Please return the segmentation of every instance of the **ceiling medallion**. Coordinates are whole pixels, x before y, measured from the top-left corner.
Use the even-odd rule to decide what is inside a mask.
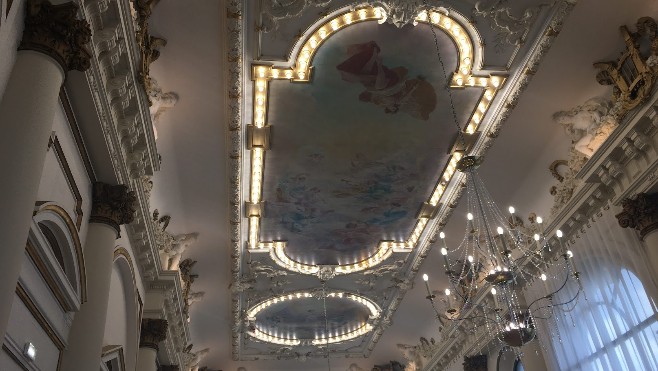
[[[424,0],[369,0],[368,3],[376,7],[381,7],[386,11],[387,15],[386,22],[394,25],[398,27],[402,27],[408,24],[416,25],[419,12],[433,9],[428,5],[428,1]],[[436,6],[434,8],[447,14],[447,10],[444,8]],[[429,1],[429,3],[437,3],[437,1]]]
[[[375,21],[381,24],[387,21],[392,10],[406,14],[413,9],[417,10],[411,21],[415,25],[419,23],[430,24],[444,32],[454,43],[458,51],[458,67],[449,80],[451,89],[477,89],[482,92],[478,102],[462,130],[469,134],[476,133],[492,102],[505,82],[506,76],[474,72],[482,66],[481,42],[476,33],[466,21],[452,15],[443,9],[417,11],[421,6],[416,3],[415,8],[408,8],[403,1],[393,2],[382,2],[382,6],[350,9],[335,15],[308,32],[296,45],[290,62],[286,64],[266,65],[253,65],[252,78],[254,82],[253,111],[253,122],[248,127],[248,141],[247,146],[250,151],[250,193],[246,207],[249,220],[248,227],[248,250],[252,253],[268,253],[274,262],[285,269],[302,274],[317,275],[322,279],[367,270],[385,261],[394,253],[409,253],[416,247],[430,222],[437,214],[444,191],[455,175],[462,153],[458,151],[453,152],[434,187],[418,214],[414,227],[403,241],[380,241],[375,252],[366,258],[349,264],[325,265],[310,264],[296,260],[286,253],[286,241],[260,241],[261,218],[263,201],[263,180],[265,169],[265,157],[270,145],[268,134],[270,126],[267,122],[269,91],[269,83],[274,80],[307,83],[311,80],[313,58],[326,40],[341,30],[362,22]]]
[[[342,291],[327,291],[321,289],[310,291],[299,291],[267,299],[249,308],[246,313],[248,333],[257,340],[269,343],[286,346],[319,346],[350,341],[366,334],[374,328],[374,322],[380,317],[381,309],[377,304],[364,296]],[[299,306],[304,301],[312,300],[323,305],[326,317],[326,298],[345,302],[344,307],[349,303],[355,304],[367,311],[367,320],[352,326],[345,326],[330,332],[326,327],[321,329],[321,333],[317,333],[312,337],[301,337],[293,331],[284,334],[267,330],[265,321],[259,319],[260,315],[267,312],[270,307],[280,304],[287,306]],[[282,324],[277,323],[277,328]]]

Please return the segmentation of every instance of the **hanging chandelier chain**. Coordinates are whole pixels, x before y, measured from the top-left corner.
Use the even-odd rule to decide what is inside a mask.
[[[326,289],[326,281],[322,281],[322,293],[323,307],[325,323],[325,337],[326,341],[325,346],[326,346],[325,351],[327,362],[328,371],[331,371],[331,367],[329,353],[329,331],[328,320],[326,300],[327,296]]]
[[[445,89],[447,92],[451,109],[452,116],[455,126],[457,130],[458,136],[465,151],[466,149],[466,141],[458,120],[452,92],[448,80],[445,64],[440,52],[440,48],[436,31],[433,22],[428,22],[430,27],[436,49],[437,56],[441,66],[441,70],[443,75],[444,80],[446,83]],[[429,5],[427,0],[423,0],[424,5],[425,9],[430,9]]]

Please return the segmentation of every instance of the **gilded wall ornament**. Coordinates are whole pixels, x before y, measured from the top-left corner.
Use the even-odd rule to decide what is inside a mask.
[[[619,27],[627,48],[617,61],[600,62],[593,65],[601,71],[597,75],[597,81],[603,85],[611,85],[613,89],[613,102],[619,105],[618,117],[622,117],[628,112],[647,100],[651,95],[652,90],[658,76],[658,26],[653,18],[647,17],[641,17],[636,24],[637,32],[632,32],[625,26]]]
[[[140,348],[146,347],[151,348],[158,351],[159,347],[158,344],[166,339],[168,330],[168,324],[167,320],[159,319],[146,318],[142,320],[140,335]]]
[[[623,199],[622,204],[623,211],[615,216],[622,228],[633,228],[640,232],[641,238],[658,229],[658,193],[649,194],[641,193],[632,198]]]
[[[110,185],[105,183],[97,182],[93,184],[92,193],[92,207],[91,211],[90,222],[108,224],[116,230],[118,236],[120,232],[120,225],[132,223],[137,205],[137,198],[134,191],[129,191],[127,186],[123,185]]]
[[[26,6],[25,24],[22,41],[19,46],[18,50],[34,50],[45,54],[56,60],[61,66],[65,72],[71,70],[85,71],[91,66],[90,62],[91,54],[84,46],[91,41],[91,30],[89,24],[84,20],[77,19],[79,8],[75,2],[69,2],[53,6],[48,0],[28,0]]]

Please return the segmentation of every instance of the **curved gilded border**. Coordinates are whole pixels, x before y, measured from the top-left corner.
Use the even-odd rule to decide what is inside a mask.
[[[269,252],[272,259],[283,268],[303,274],[317,274],[321,272],[321,266],[304,264],[289,257],[285,252],[286,241],[259,241],[262,201],[262,187],[266,152],[269,148],[269,143],[267,117],[269,82],[273,80],[284,80],[307,83],[312,80],[312,63],[315,55],[326,40],[339,31],[355,24],[368,21],[376,21],[380,24],[386,22],[386,13],[382,7],[365,7],[357,9],[349,9],[339,13],[329,19],[323,20],[310,29],[294,48],[289,65],[253,65],[252,76],[254,83],[253,110],[253,122],[247,129],[249,140],[248,146],[251,152],[250,190],[247,205],[249,222],[248,233],[248,246],[250,252]],[[478,73],[474,71],[481,67],[482,58],[481,41],[471,24],[465,25],[444,9],[419,12],[415,23],[423,23],[430,24],[446,33],[452,40],[458,52],[458,66],[450,78],[450,88],[478,88],[483,90],[481,97],[464,128],[467,135],[476,133],[493,100],[505,81],[505,76]],[[456,171],[456,165],[463,153],[454,151],[436,184],[435,188],[423,206],[412,231],[405,242],[387,241],[380,241],[377,252],[362,261],[344,265],[328,266],[334,274],[346,274],[366,270],[383,262],[394,252],[409,252],[414,249],[429,222],[435,215],[444,192]]]
[[[299,339],[295,337],[288,337],[284,338],[264,331],[257,326],[257,315],[262,311],[274,304],[305,299],[317,298],[321,290],[317,290],[313,292],[305,291],[295,292],[267,299],[258,303],[247,310],[246,315],[248,321],[252,323],[250,335],[257,339],[262,341],[280,345],[292,346],[305,345],[318,345],[342,342],[352,340],[369,332],[373,329],[372,321],[380,317],[382,310],[375,302],[363,296],[357,294],[341,291],[330,291],[326,292],[326,297],[350,300],[359,304],[368,309],[369,314],[368,321],[364,322],[360,327],[354,330],[336,334],[328,337],[322,336],[311,339]]]
[[[39,207],[34,214],[35,215],[45,212],[52,212],[61,218],[65,223],[69,233],[74,243],[75,253],[79,271],[79,281],[81,297],[81,304],[87,301],[86,278],[86,271],[83,251],[80,240],[77,227],[73,220],[65,209],[58,205],[53,203],[47,203]]]

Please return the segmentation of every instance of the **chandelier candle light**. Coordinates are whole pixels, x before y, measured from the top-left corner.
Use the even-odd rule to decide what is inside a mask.
[[[509,207],[507,215],[503,213],[495,203],[477,172],[482,160],[478,155],[461,156],[455,167],[466,179],[467,212],[465,233],[460,244],[449,248],[444,231],[439,234],[445,274],[449,277],[450,287],[445,290],[445,311],[438,311],[429,283],[428,274],[423,275],[429,300],[439,321],[443,326],[448,321],[458,323],[463,330],[477,333],[485,328],[488,333],[488,338],[501,343],[504,347],[512,348],[520,358],[519,348],[534,339],[537,331],[536,320],[555,318],[556,311],[570,312],[576,304],[582,290],[578,274],[572,263],[573,254],[562,243],[563,233],[558,229],[553,240],[546,234],[541,217],[530,217],[530,226],[525,226],[514,207]],[[544,282],[545,295],[528,304],[519,292],[527,283],[539,279]],[[474,133],[467,128],[465,132],[459,124],[451,91],[446,87],[452,110],[452,118],[464,151],[469,151],[465,136]],[[430,23],[430,29],[434,37],[436,51],[444,77],[448,81],[445,65],[440,52],[434,24]],[[429,8],[425,0],[424,7]],[[557,245],[555,250],[551,244]]]

